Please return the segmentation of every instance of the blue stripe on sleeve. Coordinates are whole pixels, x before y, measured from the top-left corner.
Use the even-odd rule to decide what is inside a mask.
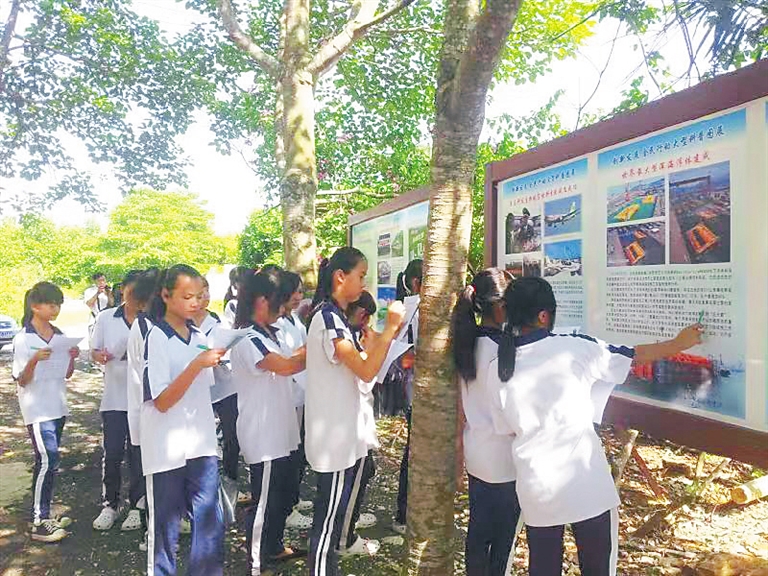
[[[148,366],[148,339],[145,339],[144,346],[144,359],[143,382],[143,401],[145,402],[153,400],[149,381]]]
[[[262,355],[265,358],[269,353],[270,355],[270,351],[258,336],[253,336],[249,338],[256,347]]]
[[[630,347],[622,346],[617,347],[612,345],[608,345],[608,348],[611,353],[621,355],[634,360],[635,354],[635,349]]]
[[[345,338],[344,330],[341,328],[339,328],[336,322],[336,314],[331,310],[324,308],[321,311],[321,312],[325,328],[327,331],[335,330],[336,334],[336,338],[342,339]]]

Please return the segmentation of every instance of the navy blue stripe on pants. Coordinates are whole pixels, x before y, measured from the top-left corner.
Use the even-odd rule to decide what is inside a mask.
[[[353,466],[337,472],[317,473],[317,489],[314,507],[313,525],[310,533],[309,572],[310,576],[339,576],[338,555],[338,550],[347,510],[350,505],[353,488],[359,467],[363,465],[364,458],[360,458]]]
[[[465,550],[466,576],[505,576],[513,551],[514,543],[520,517],[520,511],[515,482],[489,483],[469,475],[469,504],[470,516]]]
[[[618,511],[615,507],[593,518],[571,524],[576,543],[581,574],[585,576],[616,576],[618,552]],[[560,576],[562,571],[564,525],[541,527],[526,526],[527,538],[530,553],[529,560],[529,576]]]
[[[344,548],[348,548],[352,546],[356,539],[355,527],[359,519],[361,507],[366,494],[369,481],[375,476],[376,468],[372,450],[369,450],[361,465],[357,467],[355,478],[351,494],[351,503],[348,507],[346,516],[340,540],[340,547]]]
[[[213,404],[213,408],[219,419],[222,435],[222,466],[225,474],[231,479],[237,481],[238,477],[238,464],[240,448],[237,436],[238,401],[237,394],[233,394]]]
[[[103,495],[104,504],[117,509],[120,503],[121,475],[121,466],[127,452],[127,458],[130,476],[129,499],[131,508],[135,508],[139,500],[145,493],[141,459],[139,448],[131,445],[130,442],[127,411],[105,411],[101,412],[103,427]]]
[[[66,418],[62,417],[58,419],[40,422],[28,425],[27,429],[30,436],[35,454],[35,460],[32,483],[32,521],[37,524],[42,520],[50,518],[50,509],[53,492],[54,479],[57,474],[60,460],[59,449]]]
[[[253,505],[248,512],[246,520],[246,537],[249,554],[249,573],[255,576],[260,575],[265,563],[284,551],[284,533],[286,520],[292,509],[292,479],[296,468],[290,456],[273,460],[250,465],[250,476]]]
[[[187,574],[191,576],[219,576],[223,575],[224,549],[224,530],[223,513],[218,495],[219,482],[218,459],[215,455],[187,460],[185,467],[146,476],[148,520],[147,576],[170,576],[176,574],[176,557],[181,519],[189,514],[192,532]]]

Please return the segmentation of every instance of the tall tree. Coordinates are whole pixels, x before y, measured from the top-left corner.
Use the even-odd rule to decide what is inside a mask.
[[[442,576],[453,572],[455,465],[454,445],[457,397],[453,367],[449,352],[449,317],[444,311],[452,309],[466,275],[472,217],[472,187],[479,137],[484,123],[487,94],[522,0],[488,0],[482,3],[471,0],[446,0],[444,38],[436,91],[436,118],[432,153],[430,210],[423,285],[421,291],[419,349],[416,359],[409,486],[408,524],[410,539],[410,553],[403,573]]]
[[[137,16],[124,1],[116,0],[11,1],[0,39],[0,179],[8,180],[0,185],[1,209],[14,204],[21,209],[44,208],[68,195],[95,210],[101,207],[88,175],[72,155],[72,138],[82,142],[91,161],[108,164],[126,191],[137,185],[163,187],[169,183],[185,184],[184,159],[174,137],[184,132],[191,121],[191,114],[203,99],[194,66],[163,38],[157,23]],[[17,177],[31,182],[47,174],[53,182],[46,194],[32,195],[18,185]]]
[[[314,286],[316,279],[315,198],[318,186],[317,161],[315,145],[315,88],[320,77],[331,69],[353,44],[375,27],[381,24],[412,4],[416,0],[400,0],[380,8],[380,2],[372,0],[359,0],[351,5],[348,19],[337,33],[328,37],[316,48],[311,45],[312,29],[312,10],[309,0],[285,0],[277,27],[277,51],[271,54],[242,29],[230,0],[217,0],[219,16],[231,39],[239,49],[247,55],[253,65],[257,66],[276,84],[275,121],[275,157],[280,179],[280,195],[283,217],[283,238],[285,263],[289,268],[302,274],[306,283]],[[328,2],[328,7],[339,8]]]

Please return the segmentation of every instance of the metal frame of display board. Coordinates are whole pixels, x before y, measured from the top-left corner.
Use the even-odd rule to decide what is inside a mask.
[[[486,165],[485,208],[485,265],[492,266],[499,262],[498,245],[499,184],[509,179],[590,154],[633,139],[751,102],[768,96],[768,60],[763,60],[742,69],[699,84],[689,89],[670,95],[632,111],[577,131],[505,160]],[[729,456],[764,467],[768,467],[768,432],[740,426],[675,409],[662,407],[613,395],[605,412],[605,420],[627,428],[637,428],[651,435],[705,451]]]

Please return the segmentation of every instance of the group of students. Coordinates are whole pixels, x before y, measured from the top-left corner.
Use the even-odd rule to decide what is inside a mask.
[[[100,312],[91,335],[92,358],[105,365],[102,413],[104,437],[104,506],[93,526],[109,530],[119,514],[121,462],[127,453],[131,473],[128,511],[123,530],[146,528],[147,574],[175,574],[179,534],[188,519],[191,532],[189,574],[223,574],[225,517],[234,517],[239,454],[249,467],[252,504],[245,518],[249,573],[259,575],[266,565],[307,554],[311,576],[339,575],[339,555],[353,551],[372,552],[371,544],[355,535],[368,482],[374,473],[373,451],[377,446],[374,408],[378,375],[394,339],[418,342],[418,296],[421,286],[421,261],[413,261],[397,283],[415,303],[390,303],[381,333],[369,328],[377,304],[364,289],[368,263],[361,251],[347,246],[336,251],[320,270],[318,290],[305,322],[298,312],[303,296],[300,277],[275,267],[237,272],[225,309],[225,325],[248,329],[247,336],[229,351],[209,348],[209,336],[223,324],[208,308],[207,281],[188,265],[129,273],[123,283],[123,304]],[[570,523],[576,538],[582,575],[593,576],[616,574],[618,498],[599,437],[592,424],[591,388],[595,383],[622,384],[634,362],[648,362],[675,354],[700,342],[701,326],[685,328],[675,340],[632,348],[611,346],[585,335],[554,336],[556,301],[549,283],[539,278],[512,279],[501,269],[482,270],[460,295],[452,318],[452,347],[461,399],[460,435],[469,483],[470,519],[466,545],[467,576],[509,574],[516,535],[524,522],[530,551],[529,574],[539,576],[561,574],[563,527]],[[61,333],[52,325],[63,299],[60,289],[43,281],[26,293],[24,328],[15,339],[13,375],[18,384],[19,403],[35,452],[31,538],[46,542],[63,539],[69,519],[51,517],[50,504],[61,436],[67,412],[64,381],[37,380],[34,368],[50,356],[50,345]],[[395,530],[406,531],[408,447],[402,459]],[[308,552],[285,545],[284,531],[290,519],[295,527],[311,527]],[[300,501],[299,488],[307,462],[317,476],[314,503]],[[400,379],[409,425],[412,371]],[[215,412],[219,417],[222,440],[222,476],[219,472]],[[72,348],[66,379],[71,375],[78,349]],[[300,513],[314,508],[311,520]]]

